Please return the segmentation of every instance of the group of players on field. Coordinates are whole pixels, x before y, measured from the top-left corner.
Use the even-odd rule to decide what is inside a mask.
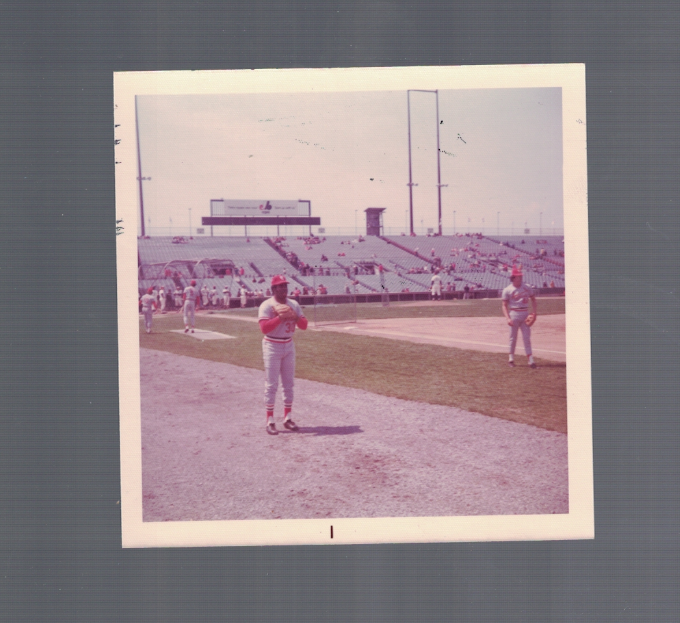
[[[262,345],[265,374],[264,400],[266,413],[266,432],[271,435],[278,434],[274,420],[275,398],[280,378],[283,391],[284,412],[283,427],[291,431],[298,431],[299,427],[291,419],[294,391],[295,359],[295,347],[292,336],[297,328],[303,330],[307,328],[308,322],[299,303],[288,296],[288,282],[285,276],[276,274],[271,281],[272,296],[264,301],[259,307],[258,320],[263,337]],[[537,314],[536,298],[532,288],[524,283],[521,269],[514,266],[510,277],[511,283],[501,292],[502,311],[509,328],[509,367],[515,367],[514,355],[519,332],[521,331],[529,366],[533,369],[537,367],[532,354],[530,327],[534,324]],[[201,297],[201,292],[196,286],[195,280],[182,291],[182,310],[186,333],[195,332],[195,313]],[[146,333],[152,333],[153,312],[160,307],[154,290],[151,286],[141,298],[141,311],[144,317]],[[160,304],[164,307],[164,298]]]

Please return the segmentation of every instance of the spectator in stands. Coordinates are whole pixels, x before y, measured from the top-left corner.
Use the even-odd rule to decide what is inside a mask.
[[[293,298],[299,298],[301,294],[301,290],[300,292],[299,287],[296,286],[292,293]]]
[[[557,287],[555,285],[555,284],[554,280],[551,280],[550,282],[550,286],[548,287],[553,288]]]

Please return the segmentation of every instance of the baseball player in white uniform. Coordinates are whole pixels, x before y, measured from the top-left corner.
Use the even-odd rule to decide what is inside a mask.
[[[259,308],[258,318],[261,330],[264,335],[262,344],[265,373],[265,384],[264,399],[266,411],[266,430],[268,434],[274,435],[278,434],[274,420],[274,407],[279,375],[282,381],[284,405],[284,428],[295,432],[298,428],[291,418],[295,368],[295,346],[292,338],[296,327],[305,330],[309,323],[297,301],[288,298],[288,282],[283,275],[275,275],[270,283],[274,295],[263,302]]]
[[[160,305],[161,313],[165,314],[166,312],[166,293],[163,286],[161,286],[159,291]]]
[[[509,345],[509,367],[515,367],[514,354],[519,330],[521,330],[526,354],[531,368],[537,368],[533,358],[530,335],[530,327],[535,321],[537,314],[537,307],[535,295],[531,287],[522,283],[523,275],[520,269],[513,267],[511,275],[511,283],[502,291],[502,311],[510,328]],[[529,315],[529,301],[532,306],[532,313]]]
[[[224,306],[225,308],[229,308],[230,300],[230,290],[228,286],[225,286],[222,292],[223,294],[223,300]]]
[[[190,286],[185,287],[183,296],[184,300],[183,307],[183,315],[185,327],[185,333],[189,332],[194,333],[195,325],[195,314],[199,301],[199,292],[196,286],[196,281],[192,280]]]
[[[437,268],[435,273],[431,279],[431,295],[433,300],[441,300],[442,284],[441,278],[439,274],[439,270]]]
[[[182,305],[183,296],[183,292],[179,285],[177,286],[174,292],[174,305],[178,312],[181,309]]]
[[[211,292],[210,293],[211,303],[214,308],[216,308],[218,304],[218,292],[215,285],[213,288]]]
[[[200,294],[201,294],[202,304],[204,308],[208,308],[209,298],[209,294],[207,286],[204,284],[201,289]]]
[[[154,310],[157,310],[157,305],[153,287],[149,287],[146,294],[143,295],[141,299],[142,305],[142,312],[144,316],[145,326],[146,331],[149,335],[151,333],[153,316]]]

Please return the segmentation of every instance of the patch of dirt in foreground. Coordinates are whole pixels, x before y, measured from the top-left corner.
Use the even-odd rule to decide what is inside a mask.
[[[301,430],[294,433],[282,429],[282,396],[277,397],[278,436],[266,435],[263,401],[263,375],[260,371],[141,348],[142,464],[144,521],[224,520],[298,518],[435,516],[568,513],[567,435],[457,409],[390,398],[359,390],[297,379],[294,418]]]

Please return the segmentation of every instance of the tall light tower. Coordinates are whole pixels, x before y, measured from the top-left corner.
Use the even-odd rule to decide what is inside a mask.
[[[142,177],[141,153],[140,149],[139,128],[137,108],[137,96],[135,96],[135,109],[136,131],[137,144],[138,166],[138,175],[137,179],[139,183],[140,208],[141,222],[141,234],[143,238],[145,235],[144,212],[143,201],[143,192],[142,181],[151,180],[151,177]]]
[[[438,234],[442,235],[442,218],[441,195],[441,188],[449,186],[446,184],[441,184],[440,157],[440,138],[439,127],[440,123],[438,105],[438,90],[411,89],[407,91],[407,106],[408,128],[409,171],[409,178],[410,214],[410,233],[413,233],[413,199],[412,188],[417,185],[412,182],[412,167],[411,144],[410,98],[410,93],[415,92],[434,93],[436,100],[436,124],[437,146],[437,171],[438,177],[437,181],[438,195]]]

